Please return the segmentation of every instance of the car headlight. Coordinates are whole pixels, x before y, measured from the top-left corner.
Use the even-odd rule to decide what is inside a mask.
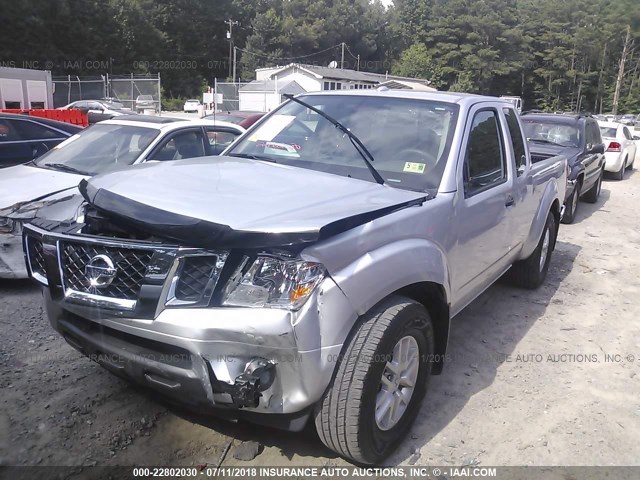
[[[15,223],[12,219],[5,217],[0,217],[0,233],[5,234],[12,233],[14,228],[14,223]]]
[[[261,255],[252,260],[245,260],[237,270],[235,275],[229,280],[224,292],[222,304],[226,306],[255,307],[272,307],[296,310],[302,307],[325,276],[326,271],[323,265],[319,263],[299,260],[278,258],[274,256]]]

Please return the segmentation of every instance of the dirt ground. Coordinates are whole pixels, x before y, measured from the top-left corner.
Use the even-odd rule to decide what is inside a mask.
[[[575,225],[562,226],[546,284],[537,291],[521,291],[502,282],[486,292],[453,321],[449,352],[451,358],[442,375],[434,377],[416,424],[399,450],[389,460],[388,464],[463,465],[640,465],[640,215],[640,173],[630,172],[622,182],[606,181],[597,205],[581,203]],[[167,405],[151,393],[134,388],[81,356],[52,331],[42,310],[40,290],[29,282],[0,282],[0,405],[0,465],[217,465],[344,465],[348,464],[323,447],[312,431],[296,434],[198,416]],[[262,445],[259,455],[249,463],[232,458],[236,446],[253,439]]]

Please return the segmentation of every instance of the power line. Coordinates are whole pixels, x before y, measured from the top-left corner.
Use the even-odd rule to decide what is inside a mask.
[[[311,54],[291,57],[276,57],[272,55],[267,55],[249,51],[238,47],[236,47],[239,51],[255,56],[271,60],[293,60],[312,57],[326,52],[336,48],[341,47],[342,44],[339,44]]]

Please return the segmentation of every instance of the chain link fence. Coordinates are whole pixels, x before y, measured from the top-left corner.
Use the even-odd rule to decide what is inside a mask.
[[[53,77],[54,91],[54,106],[58,108],[79,100],[87,100],[110,99],[122,103],[124,107],[140,113],[151,110],[161,112],[161,83],[160,74],[154,75],[129,75],[111,76],[107,74],[94,77],[80,77],[76,76],[58,77]]]
[[[246,83],[216,82],[214,88],[214,93],[223,94],[223,103],[218,105],[217,108],[223,111],[238,111],[240,108],[239,102],[240,90]]]
[[[66,77],[53,77],[54,92],[53,97],[54,107],[56,108],[64,106],[76,101],[83,100],[93,100],[107,98],[106,80],[104,76],[96,77],[86,77],[68,76]]]

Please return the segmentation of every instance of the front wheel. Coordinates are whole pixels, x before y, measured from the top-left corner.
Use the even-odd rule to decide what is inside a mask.
[[[511,274],[515,284],[523,288],[532,289],[539,287],[545,280],[556,238],[557,226],[555,218],[553,214],[549,212],[542,235],[536,248],[532,254],[526,259],[514,263],[511,269]]]
[[[424,306],[410,299],[399,296],[390,296],[362,317],[344,350],[334,378],[316,410],[315,423],[319,437],[326,446],[345,458],[364,465],[377,464],[393,451],[403,438],[417,414],[422,399],[425,395],[432,365],[431,360],[434,349],[433,331],[430,317]]]
[[[572,194],[567,203],[565,204],[566,210],[561,220],[562,224],[570,224],[574,222],[575,216],[577,212],[580,199],[580,195],[581,185],[579,181],[577,181]]]

